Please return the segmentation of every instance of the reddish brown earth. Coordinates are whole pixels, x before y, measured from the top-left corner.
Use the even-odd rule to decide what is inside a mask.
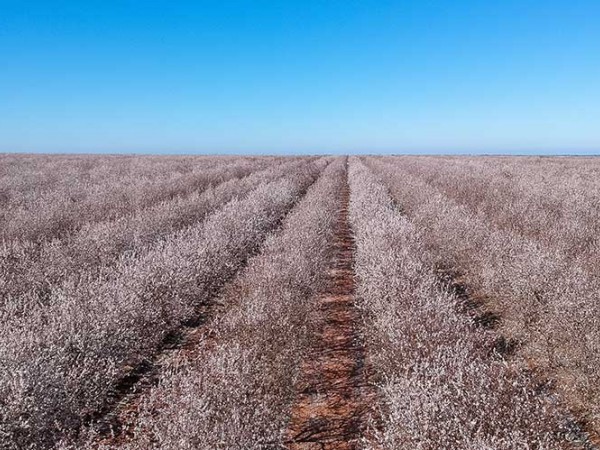
[[[349,187],[343,192],[342,205],[336,225],[336,234],[334,244],[334,255],[329,273],[329,289],[319,297],[319,309],[323,322],[314,350],[303,364],[297,397],[292,409],[291,418],[288,428],[286,444],[289,449],[298,450],[320,449],[331,450],[346,450],[359,448],[361,437],[365,434],[368,421],[373,412],[375,390],[368,382],[368,373],[365,363],[365,349],[360,334],[360,314],[354,303],[353,238],[348,219]]]

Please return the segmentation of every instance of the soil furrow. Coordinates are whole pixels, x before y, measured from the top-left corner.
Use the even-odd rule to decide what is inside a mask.
[[[329,288],[318,299],[319,312],[323,320],[321,329],[317,337],[314,350],[302,365],[296,400],[292,408],[285,444],[290,449],[321,449],[332,450],[357,448],[366,429],[374,402],[375,390],[369,383],[369,377],[365,362],[365,349],[360,333],[360,314],[354,302],[354,242],[348,219],[349,189],[347,185],[342,194],[340,211],[336,224],[336,236],[333,244],[334,255],[329,272]]]

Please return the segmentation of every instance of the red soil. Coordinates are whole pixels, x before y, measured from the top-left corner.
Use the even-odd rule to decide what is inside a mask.
[[[360,336],[360,314],[354,303],[353,239],[348,220],[349,189],[345,188],[342,199],[343,206],[339,213],[334,244],[334,257],[329,271],[330,287],[319,299],[319,311],[323,318],[323,323],[313,352],[303,365],[296,399],[288,428],[286,446],[295,450],[318,449],[358,449],[360,438],[364,435],[374,402],[374,388],[369,386],[365,360],[365,349]]]

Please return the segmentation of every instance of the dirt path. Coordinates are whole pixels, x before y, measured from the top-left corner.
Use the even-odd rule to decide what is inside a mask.
[[[336,225],[336,235],[334,243],[334,255],[329,272],[329,289],[319,298],[319,309],[324,321],[315,348],[308,360],[303,363],[298,395],[293,407],[286,442],[287,448],[295,450],[304,449],[357,449],[374,402],[375,391],[368,383],[368,376],[365,364],[365,350],[359,333],[360,315],[354,303],[353,238],[348,220],[349,188],[345,188],[341,201],[342,206]]]

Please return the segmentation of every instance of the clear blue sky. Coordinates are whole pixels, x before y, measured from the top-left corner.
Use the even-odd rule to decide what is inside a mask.
[[[600,1],[510,0],[329,1],[325,0],[233,1],[0,1],[0,151],[209,152],[458,152],[600,152]]]

